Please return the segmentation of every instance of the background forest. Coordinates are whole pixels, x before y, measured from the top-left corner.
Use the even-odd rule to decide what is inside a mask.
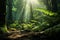
[[[7,0],[6,7],[6,24],[8,28],[10,27],[15,28],[21,30],[27,30],[34,31],[32,30],[36,31],[40,31],[53,27],[57,25],[59,25],[60,21],[60,17],[59,19],[60,15],[59,12],[60,14],[60,2],[59,4],[60,1],[58,0],[31,0],[31,3],[30,0]]]
[[[24,31],[28,32],[26,31],[33,32],[39,32],[43,31],[47,33],[50,32],[50,33],[55,32],[60,32],[60,0],[6,0],[6,15],[5,19],[6,23],[5,23],[4,27],[0,28],[3,32],[4,33],[9,32],[15,30],[19,30],[24,32]]]

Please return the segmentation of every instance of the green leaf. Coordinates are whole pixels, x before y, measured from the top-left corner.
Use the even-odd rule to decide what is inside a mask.
[[[8,32],[8,30],[6,26],[2,27],[1,28],[2,32],[4,33]]]
[[[12,11],[16,11],[18,9],[14,7],[13,6]]]
[[[55,13],[51,11],[44,9],[41,8],[37,9],[34,10],[42,12],[45,14],[51,16],[55,15]]]

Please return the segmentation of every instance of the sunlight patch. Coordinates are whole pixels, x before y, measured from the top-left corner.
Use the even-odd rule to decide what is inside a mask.
[[[34,4],[38,4],[38,0],[27,0],[28,3]]]

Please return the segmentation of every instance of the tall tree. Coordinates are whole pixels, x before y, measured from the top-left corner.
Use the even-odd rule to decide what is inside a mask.
[[[8,4],[7,2],[8,6],[7,4],[8,8],[8,12],[7,15],[8,13],[7,18],[8,16],[7,20],[7,24],[8,26],[11,22],[12,24],[13,19],[12,21],[12,4],[13,0],[7,0]]]
[[[44,2],[47,7],[47,9],[52,11],[55,12],[57,11],[57,0],[44,0]]]
[[[5,24],[5,13],[6,7],[5,9],[6,5],[5,7],[6,1],[7,0],[0,0],[0,27],[3,27]]]
[[[52,11],[57,12],[57,0],[51,0],[52,6]]]

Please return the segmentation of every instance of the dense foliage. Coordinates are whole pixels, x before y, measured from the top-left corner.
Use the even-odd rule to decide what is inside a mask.
[[[56,25],[60,24],[60,21],[58,20],[60,20],[59,16],[60,18],[60,13],[59,15],[60,11],[60,5],[59,0],[38,0],[39,2],[38,3],[40,4],[36,4],[36,2],[34,1],[35,4],[31,3],[29,5],[29,0],[28,1],[26,0],[7,0],[6,5],[6,27],[0,28],[3,30],[7,29],[6,30],[8,29],[6,28],[11,29],[9,28],[14,28],[18,30],[23,30],[36,31],[43,31],[47,29],[55,27]],[[59,30],[58,28],[57,30]]]

